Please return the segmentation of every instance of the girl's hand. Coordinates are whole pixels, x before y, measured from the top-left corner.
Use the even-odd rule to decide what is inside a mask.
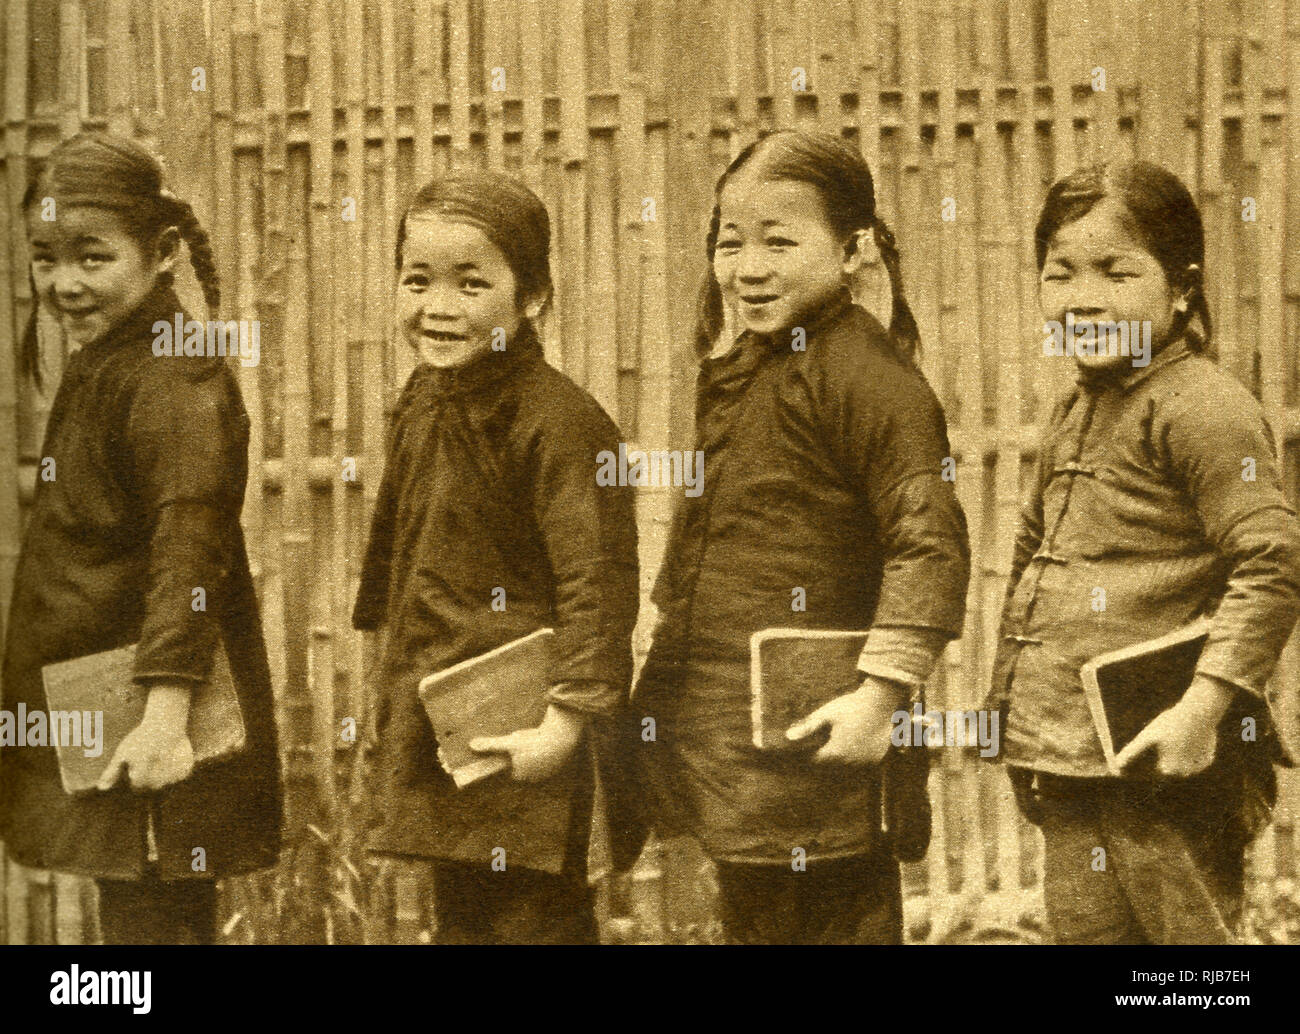
[[[159,684],[150,688],[144,716],[139,725],[122,740],[96,786],[100,790],[111,790],[125,771],[132,789],[141,792],[154,792],[183,781],[193,772],[194,754],[187,732],[190,695],[190,687],[176,684]]]
[[[551,704],[542,722],[537,728],[521,730],[504,736],[474,738],[468,746],[477,753],[504,753],[510,757],[512,778],[521,782],[540,782],[555,776],[571,758],[581,739],[586,720],[579,714]]]
[[[813,756],[813,761],[868,765],[880,764],[890,747],[894,714],[900,710],[906,690],[899,684],[867,675],[859,690],[838,697],[819,708],[787,731],[787,738],[791,740],[803,739],[825,726],[829,727],[829,739]]]
[[[1217,744],[1217,729],[1235,694],[1235,688],[1212,679],[1198,676],[1177,704],[1158,715],[1116,756],[1117,767],[1124,768],[1139,756],[1154,748],[1157,752],[1157,770],[1162,776],[1187,777],[1203,771],[1214,761]]]

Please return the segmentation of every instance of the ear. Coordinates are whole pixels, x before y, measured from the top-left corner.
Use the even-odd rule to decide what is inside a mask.
[[[522,308],[525,316],[530,319],[537,319],[550,303],[551,297],[551,288],[544,288],[524,297]]]
[[[1196,264],[1191,264],[1186,269],[1175,287],[1176,298],[1174,305],[1180,311],[1187,311],[1191,303],[1191,297],[1201,280],[1201,267]]]
[[[870,230],[860,229],[853,232],[845,242],[842,263],[842,270],[847,277],[854,277],[867,261],[874,256],[877,249]]]
[[[178,228],[174,226],[168,226],[160,233],[155,243],[155,261],[158,274],[172,273],[179,259],[181,236]]]

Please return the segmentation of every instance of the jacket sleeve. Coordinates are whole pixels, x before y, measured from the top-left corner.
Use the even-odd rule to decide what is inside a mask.
[[[617,451],[618,430],[593,400],[584,397],[575,405],[553,408],[535,439],[532,488],[534,513],[554,578],[556,647],[550,698],[556,704],[591,714],[612,714],[627,698],[631,674],[631,635],[636,620],[639,597],[634,488],[597,485],[598,455],[604,450]]]
[[[377,495],[365,554],[362,563],[357,594],[352,615],[352,624],[355,629],[363,631],[375,631],[385,624],[389,589],[396,519],[396,491],[395,448],[389,450]]]
[[[184,366],[188,359],[159,359],[149,364],[131,399],[125,434],[129,461],[128,476],[141,510],[142,525],[149,539],[144,595],[144,616],[135,661],[134,679],[203,683],[208,677],[219,632],[217,616],[229,602],[223,598],[234,556],[231,523],[239,521],[247,470],[248,418],[226,373],[203,376]]]
[[[849,476],[870,507],[884,555],[883,573],[874,625],[881,627],[907,627],[935,630],[949,640],[961,634],[970,568],[969,544],[965,518],[946,470],[953,470],[943,411],[922,377],[892,363],[878,369],[833,377],[828,385],[829,432],[839,468]]]
[[[1204,404],[1202,399],[1177,398],[1166,408],[1156,427],[1162,453],[1189,494],[1209,539],[1228,566],[1226,591],[1212,621],[1209,636],[1198,664],[1198,673],[1223,680],[1260,696],[1300,615],[1300,523],[1281,490],[1272,437],[1258,404],[1242,390],[1238,405],[1216,399],[1216,404]]]

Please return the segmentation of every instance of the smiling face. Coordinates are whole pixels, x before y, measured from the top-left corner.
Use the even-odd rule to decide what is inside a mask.
[[[55,221],[42,220],[40,206],[33,205],[25,215],[34,282],[39,302],[58,319],[69,341],[83,347],[105,337],[139,306],[162,274],[171,270],[176,260],[177,236],[174,228],[162,233],[153,247],[143,247],[130,232],[122,216],[111,210],[87,206],[58,207]]]
[[[1175,317],[1175,305],[1183,295],[1170,284],[1160,264],[1136,234],[1120,200],[1105,197],[1081,218],[1061,226],[1049,240],[1040,280],[1040,306],[1044,320],[1064,324],[1071,313],[1075,322],[1151,322],[1151,342],[1156,350],[1166,343]],[[1125,355],[1076,355],[1078,366],[1095,370],[1119,368],[1133,361]]]
[[[799,325],[838,292],[856,264],[830,226],[820,194],[811,184],[786,180],[766,180],[757,175],[740,172],[729,180],[719,196],[720,221],[712,268],[726,305],[735,310],[741,328],[766,335]]]
[[[500,328],[506,340],[512,339],[526,313],[518,304],[516,279],[505,256],[477,226],[436,215],[413,214],[407,221],[397,293],[397,319],[407,341],[422,362],[445,369],[460,366],[491,349],[494,333]]]

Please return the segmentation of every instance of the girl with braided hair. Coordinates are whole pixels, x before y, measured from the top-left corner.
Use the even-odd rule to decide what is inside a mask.
[[[145,715],[110,758],[96,793],[65,794],[53,746],[9,745],[0,750],[0,835],[18,864],[92,876],[99,886],[101,934],[107,943],[207,943],[216,937],[215,879],[276,864],[280,840],[282,796],[270,679],[259,614],[239,519],[246,483],[249,422],[232,372],[219,358],[154,355],[154,324],[185,318],[171,282],[183,239],[211,310],[220,298],[209,242],[189,205],[164,189],[159,161],[134,142],[102,133],[81,133],[54,148],[23,196],[34,299],[59,325],[73,349],[57,388],[41,448],[42,465],[16,571],[4,657],[3,709],[46,711],[42,667],[135,643],[134,680],[148,689]],[[208,680],[219,646],[227,655],[247,731],[244,750],[196,769],[187,730],[191,692]],[[21,347],[24,366],[39,382],[41,370],[35,307]]]
[[[723,928],[729,941],[747,943],[896,943],[903,939],[898,860],[920,857],[928,838],[924,754],[890,755],[892,719],[924,682],[944,645],[961,631],[969,561],[965,520],[943,466],[949,454],[943,411],[914,362],[918,333],[902,289],[897,247],[876,210],[871,172],[855,149],[829,135],[784,130],[760,139],[740,153],[718,182],[707,243],[709,262],[697,332],[696,448],[705,452],[703,493],[681,501],[654,594],[660,620],[634,696],[635,712],[656,719],[656,736],[642,751],[659,829],[694,836],[717,865]],[[751,743],[750,639],[756,631],[776,627],[870,631],[858,661],[861,685],[806,716],[786,733],[807,747],[796,752],[763,752]],[[849,286],[873,241],[889,273],[893,297],[889,329],[852,301]],[[910,773],[911,798],[903,808],[891,808],[891,773]],[[734,311],[740,338],[719,337],[725,311]]]

